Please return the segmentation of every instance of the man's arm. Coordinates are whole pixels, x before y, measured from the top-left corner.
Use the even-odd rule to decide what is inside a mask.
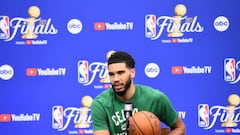
[[[94,130],[94,135],[110,135],[109,131],[107,130],[96,130],[95,132]]]
[[[104,112],[104,108],[100,102],[99,102],[95,99],[92,104],[91,108],[92,120],[93,128],[94,132],[93,130],[93,135],[110,135],[110,132],[108,130],[108,126],[107,115],[105,111]]]
[[[178,117],[177,121],[171,128],[171,133],[170,131],[169,135],[185,135],[186,133],[186,128],[184,122],[180,119],[182,118]]]

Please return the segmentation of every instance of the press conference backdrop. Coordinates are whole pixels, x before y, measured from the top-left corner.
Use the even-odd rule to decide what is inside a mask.
[[[9,0],[1,2],[0,17],[0,135],[57,135],[80,134],[93,134],[92,126],[91,107],[92,100],[100,93],[111,86],[107,77],[106,63],[107,59],[106,55],[110,52],[120,50],[129,52],[136,59],[136,72],[135,83],[149,85],[162,91],[169,96],[172,104],[187,126],[187,135],[240,134],[240,103],[239,98],[240,94],[240,57],[239,34],[240,29],[239,0],[224,0],[174,1],[154,0],[150,1],[142,0],[123,0],[119,1],[103,0],[89,0],[85,1],[75,0],[49,1]],[[116,116],[118,122],[124,121],[121,116]]]

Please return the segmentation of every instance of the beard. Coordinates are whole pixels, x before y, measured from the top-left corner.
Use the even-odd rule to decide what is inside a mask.
[[[121,97],[125,96],[127,91],[128,91],[132,82],[131,78],[129,76],[129,79],[127,81],[125,87],[124,85],[124,90],[122,91],[116,91],[114,87],[113,85],[112,87],[113,89],[115,94]]]

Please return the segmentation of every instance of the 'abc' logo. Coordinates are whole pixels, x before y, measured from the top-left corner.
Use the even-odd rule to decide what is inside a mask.
[[[0,66],[0,78],[4,80],[8,80],[12,78],[14,74],[14,72],[13,68],[9,65],[4,65]]]
[[[217,17],[214,21],[214,26],[216,30],[222,32],[227,30],[230,24],[229,25],[229,21],[226,17],[222,16]]]
[[[67,27],[68,31],[73,34],[77,34],[81,32],[82,28],[82,24],[80,20],[76,19],[72,19],[68,22]]]
[[[148,77],[153,78],[157,77],[160,72],[160,69],[158,65],[154,63],[150,63],[146,65],[145,68],[145,73]]]

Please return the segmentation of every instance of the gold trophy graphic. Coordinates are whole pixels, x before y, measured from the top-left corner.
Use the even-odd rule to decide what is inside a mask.
[[[221,124],[222,127],[236,127],[238,124],[232,121],[234,116],[235,110],[234,110],[236,106],[238,106],[240,103],[240,97],[236,94],[231,94],[228,98],[228,102],[230,105],[226,107],[228,108],[227,111],[228,118],[227,116],[227,121]]]
[[[100,80],[100,82],[107,83],[111,82],[110,81],[108,73],[107,73],[105,77]],[[109,53],[106,54],[106,59],[108,60],[110,56],[114,53],[116,52],[113,50],[111,50],[107,52]],[[106,67],[105,67],[107,71],[107,62],[106,64]]]
[[[26,20],[28,20],[27,23],[27,33],[23,35],[22,34],[22,38],[27,39],[32,39],[37,38],[37,35],[33,33],[34,28],[35,24],[35,21],[38,16],[39,18],[40,13],[40,9],[36,6],[31,6],[28,10],[28,14],[30,17]]]
[[[88,117],[89,109],[93,101],[92,97],[88,96],[84,96],[81,101],[83,107],[80,108],[80,118],[81,118],[79,123],[75,124],[75,126],[73,127],[78,128],[89,128],[90,126],[90,124],[86,122],[86,121]]]
[[[174,11],[176,15],[177,16],[172,17],[174,18],[173,21],[173,31],[167,35],[169,36],[167,37],[182,37],[184,34],[183,33],[179,31],[181,23],[181,18],[186,14],[187,10],[185,6],[186,5],[181,4],[177,4],[179,5],[176,5]]]

